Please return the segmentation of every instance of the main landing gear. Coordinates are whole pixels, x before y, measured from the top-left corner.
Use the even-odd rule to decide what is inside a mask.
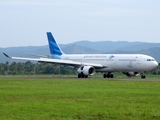
[[[108,74],[104,74],[103,77],[106,78],[113,78],[115,76],[113,74],[109,73]]]
[[[84,75],[83,73],[79,73],[78,76],[78,78],[88,78],[88,75]]]

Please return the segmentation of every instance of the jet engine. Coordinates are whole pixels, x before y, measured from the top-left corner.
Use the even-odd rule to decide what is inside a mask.
[[[141,74],[138,72],[124,72],[122,73],[129,77],[134,76],[139,76]]]
[[[78,68],[77,72],[79,73],[77,74],[82,74],[86,76],[90,75],[94,75],[96,70],[95,69],[93,66],[80,66],[82,67]]]

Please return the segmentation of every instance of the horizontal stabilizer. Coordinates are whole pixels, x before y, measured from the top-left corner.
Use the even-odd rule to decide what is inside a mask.
[[[10,56],[5,53],[3,53],[6,57],[11,58]]]

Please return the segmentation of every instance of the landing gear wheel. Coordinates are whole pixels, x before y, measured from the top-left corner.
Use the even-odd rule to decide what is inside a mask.
[[[113,78],[115,76],[112,74],[110,74],[110,78]]]
[[[78,78],[81,78],[82,77],[81,74],[78,74]]]
[[[105,78],[108,76],[105,74],[102,76]]]
[[[103,77],[106,78],[113,78],[114,76],[115,75],[108,73],[110,74],[104,74]]]
[[[146,76],[142,74],[141,77],[143,79],[147,78],[146,77]]]
[[[86,77],[84,76],[86,75],[82,74],[82,78]]]
[[[84,75],[83,73],[79,73],[78,76],[78,78],[88,78],[88,75]]]
[[[107,78],[110,78],[110,74],[107,74]]]
[[[85,75],[85,78],[88,78],[88,75]]]

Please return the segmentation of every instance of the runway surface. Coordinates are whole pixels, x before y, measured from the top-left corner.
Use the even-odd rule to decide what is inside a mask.
[[[41,79],[43,80],[45,79],[60,80],[108,80],[115,81],[113,80],[118,81],[160,81],[160,78],[149,78],[143,79],[135,77],[133,78],[126,78],[128,77],[124,78],[104,78],[98,77],[100,78],[96,77],[83,78],[71,77],[61,77],[61,76],[59,77],[55,76],[57,77],[51,76],[0,76],[0,78],[15,78],[20,79],[18,78],[31,79],[35,79],[33,78],[38,79],[42,80]]]

